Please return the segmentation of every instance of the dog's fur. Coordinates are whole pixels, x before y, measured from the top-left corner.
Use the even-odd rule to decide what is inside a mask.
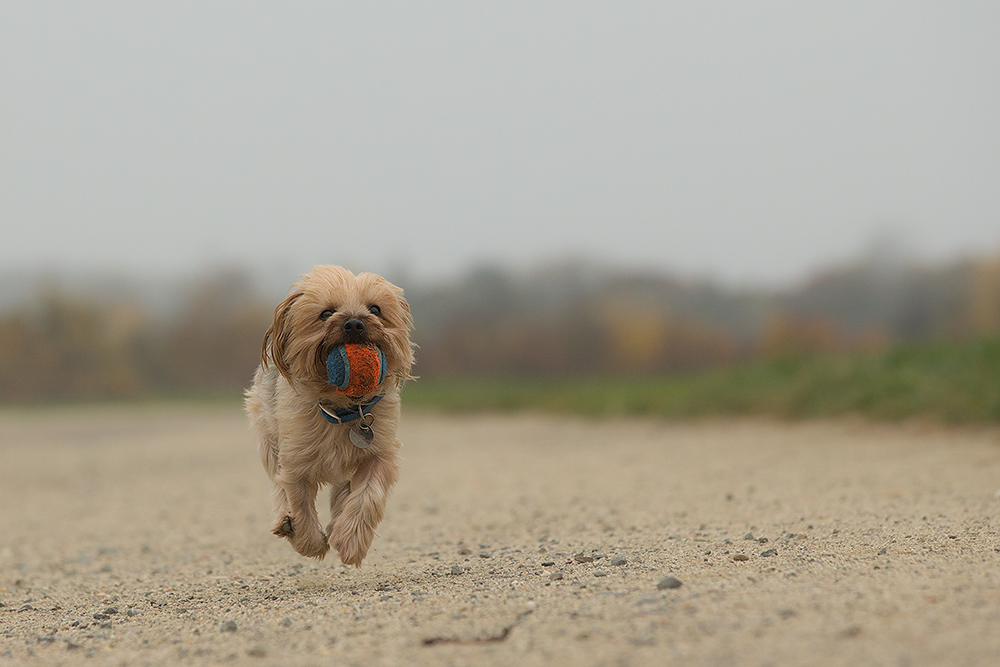
[[[344,563],[360,567],[383,515],[390,488],[397,479],[399,441],[395,438],[400,409],[400,388],[409,377],[414,357],[409,337],[413,322],[402,290],[374,273],[354,274],[338,266],[317,266],[290,289],[289,295],[276,307],[273,323],[264,336],[261,359],[252,387],[246,392],[245,408],[258,437],[261,460],[274,485],[274,534],[286,538],[300,555],[322,559],[332,546]],[[376,391],[354,400],[338,393],[327,381],[325,362],[328,352],[338,344],[350,341],[378,346],[386,357],[387,377]],[[385,396],[372,408],[374,440],[365,450],[353,446],[348,433],[357,422],[340,425],[330,423],[321,415],[319,404],[332,410],[366,402],[382,392]],[[329,484],[331,520],[324,531],[314,503],[320,485]],[[358,318],[366,324],[360,336],[345,331],[344,323]],[[321,316],[327,309],[335,312],[325,321]],[[378,314],[371,312],[372,305],[382,309]]]

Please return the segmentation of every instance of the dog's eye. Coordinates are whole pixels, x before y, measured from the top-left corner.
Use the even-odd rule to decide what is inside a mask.
[[[373,304],[369,306],[369,312],[377,317],[381,316],[381,310],[379,306],[374,304]]]
[[[326,321],[335,314],[335,310],[331,309],[327,309],[322,311],[319,317],[321,321]]]

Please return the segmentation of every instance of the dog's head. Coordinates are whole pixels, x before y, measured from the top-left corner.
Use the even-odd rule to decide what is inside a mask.
[[[321,393],[331,388],[327,381],[326,360],[331,349],[342,343],[358,343],[374,345],[383,351],[386,359],[387,381],[394,381],[399,387],[409,378],[413,362],[413,352],[409,337],[412,323],[409,307],[403,296],[403,290],[377,275],[370,273],[354,274],[343,268],[335,266],[317,266],[290,289],[290,295],[276,307],[273,324],[264,335],[261,363],[267,365],[270,359],[281,374],[293,384],[306,384]]]

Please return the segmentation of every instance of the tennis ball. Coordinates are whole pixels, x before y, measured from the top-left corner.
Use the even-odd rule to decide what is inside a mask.
[[[336,387],[337,392],[353,397],[358,397],[373,392],[384,380],[386,373],[386,360],[382,351],[378,348],[363,344],[348,343],[335,346],[327,356],[326,363],[328,382]]]

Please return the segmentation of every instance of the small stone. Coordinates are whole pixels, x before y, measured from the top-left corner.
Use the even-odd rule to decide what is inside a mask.
[[[113,615],[119,613],[119,610],[115,607],[107,607],[103,612],[104,614]]]
[[[17,610],[20,612],[32,610],[34,610],[34,607],[30,604],[24,604]]]
[[[552,561],[546,561],[541,563],[541,566],[546,567],[554,566],[556,562]]]
[[[110,617],[106,614],[102,613],[94,613],[92,617],[96,620],[106,620]]]
[[[854,638],[858,636],[862,633],[862,629],[859,625],[854,625],[848,627],[838,634],[838,638],[847,639]]]
[[[657,585],[657,589],[660,590],[676,589],[682,587],[682,582],[674,577],[672,576],[667,576],[659,581]]]
[[[81,645],[74,642],[70,640],[67,640],[66,644],[66,648],[67,650],[71,650],[80,649]]]
[[[140,615],[142,613],[139,610],[130,608],[131,609],[127,609],[125,613],[127,617],[132,617]]]
[[[479,553],[479,557],[484,559],[488,559],[492,557],[492,552],[485,552],[485,551]]]
[[[550,581],[556,581],[563,580],[564,576],[562,572],[553,572],[550,576]]]
[[[596,571],[593,573],[595,577],[604,577],[608,576],[608,573],[604,571]]]
[[[736,554],[732,556],[732,560],[735,561],[748,561],[749,557],[744,554]]]
[[[282,621],[282,625],[285,627],[290,627],[292,624],[291,618],[287,617]]]
[[[233,620],[229,620],[222,624],[221,629],[222,632],[237,632],[237,623]]]
[[[267,653],[266,649],[258,644],[246,652],[250,657],[254,657],[259,658],[266,657]]]
[[[759,554],[763,557],[769,557],[774,556],[777,554],[777,550],[773,548],[771,548],[764,551]]]
[[[787,619],[792,617],[796,615],[795,610],[788,608],[782,608],[777,611],[778,616],[783,619]]]
[[[886,547],[882,547],[877,553],[877,555],[886,555],[887,551],[887,549]]]
[[[764,537],[762,537],[757,540],[760,544],[764,544],[768,542],[769,541],[768,538]]]
[[[450,575],[459,575],[463,574],[465,570],[462,566],[456,565],[451,566]]]
[[[579,563],[588,563],[594,561],[594,557],[586,555],[582,552],[573,555],[574,560]]]
[[[610,564],[613,566],[619,566],[627,564],[627,560],[624,556],[620,556],[611,559]]]
[[[460,548],[458,551],[458,555],[471,555],[472,551],[468,548]]]
[[[752,532],[748,532],[744,537],[745,540],[753,540],[757,539],[753,536]]]

